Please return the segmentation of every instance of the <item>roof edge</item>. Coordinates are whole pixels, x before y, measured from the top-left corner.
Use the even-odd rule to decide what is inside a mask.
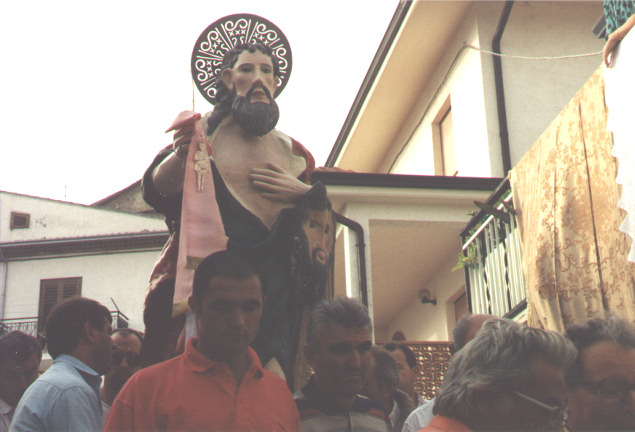
[[[400,0],[396,10],[369,68],[340,132],[324,166],[329,167],[333,167],[344,147],[345,142],[351,131],[355,122],[384,62],[401,27],[404,20],[408,13],[413,2],[412,0]]]
[[[363,173],[332,171],[315,171],[312,176],[312,183],[319,181],[326,185],[373,187],[414,188],[423,189],[468,190],[494,191],[504,179],[497,177],[460,177],[398,174]]]

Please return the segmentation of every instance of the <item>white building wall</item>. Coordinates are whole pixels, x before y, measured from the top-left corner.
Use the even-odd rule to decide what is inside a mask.
[[[73,277],[82,277],[81,296],[99,301],[110,310],[116,310],[111,298],[115,301],[121,312],[129,317],[129,327],[143,331],[143,304],[147,290],[148,280],[155,262],[159,258],[160,251],[123,253],[10,262],[8,266],[7,285],[4,318],[34,317],[38,316],[40,284],[40,280]]]
[[[602,63],[601,54],[591,57],[575,58],[563,60],[531,61],[505,58],[502,60],[512,166],[524,155],[570,100]],[[501,44],[501,52],[509,54],[517,54],[534,57],[543,56],[551,57],[602,51],[604,41],[596,38],[590,30],[603,13],[602,1],[564,2],[527,2],[515,2]]]
[[[438,116],[444,111],[449,98],[452,109],[454,140],[456,151],[456,165],[459,176],[473,176],[480,177],[491,176],[492,169],[489,152],[488,132],[485,111],[481,57],[478,52],[468,49],[462,49],[464,42],[478,47],[479,41],[475,17],[468,15],[458,34],[449,45],[444,56],[433,74],[434,78],[421,96],[420,102],[414,111],[420,122],[408,144],[393,166],[391,173],[402,174],[434,175],[433,144],[433,128],[437,128]],[[455,57],[457,61],[452,68]]]
[[[412,115],[420,122],[412,136],[398,136],[396,142],[409,142],[391,167],[390,173],[433,175],[433,128],[437,128],[438,116],[449,98],[452,107],[454,142],[458,175],[483,177],[504,176],[502,161],[492,55],[466,48],[461,51],[465,43],[489,51],[505,2],[474,2],[453,40],[449,43],[429,85],[422,94]],[[521,158],[571,98],[601,63],[601,56],[562,60],[524,60],[503,58],[502,63],[512,166]],[[515,2],[501,41],[502,53],[534,57],[570,55],[600,51],[604,42],[596,39],[590,30],[602,13],[602,3],[597,1],[579,2]]]
[[[152,217],[59,201],[4,192],[0,192],[0,242],[4,243],[46,239],[94,236],[149,231],[166,231],[166,226],[162,218]],[[26,229],[10,229],[10,218],[11,212],[25,213],[30,215],[30,226]]]
[[[422,285],[431,292],[433,298],[437,299],[437,305],[421,303],[417,293],[413,294],[408,304],[382,332],[387,341],[395,331],[400,330],[405,334],[408,340],[431,341],[446,341],[451,340],[451,332],[454,327],[455,320],[454,313],[454,302],[460,293],[464,292],[465,282],[464,273],[462,269],[451,272],[457,261],[447,260],[445,265],[429,280]],[[455,255],[458,261],[459,250],[458,248]]]

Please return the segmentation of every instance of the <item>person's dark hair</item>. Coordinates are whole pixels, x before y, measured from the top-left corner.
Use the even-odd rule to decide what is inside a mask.
[[[121,328],[113,331],[112,336],[116,334],[120,334],[125,338],[127,338],[133,335],[137,337],[142,343],[143,341],[143,337],[142,333],[136,330],[128,328]]]
[[[258,43],[244,43],[236,46],[227,52],[224,57],[221,68],[215,80],[216,93],[215,97],[216,103],[214,110],[208,119],[208,128],[207,135],[211,134],[218,126],[223,119],[231,112],[232,104],[232,94],[222,81],[221,77],[224,70],[233,68],[238,58],[243,51],[248,51],[252,54],[257,50],[270,57],[272,62],[274,75],[276,77],[280,77],[280,70],[279,61],[269,46]],[[270,97],[276,98],[275,93]]]
[[[107,308],[96,301],[88,298],[77,297],[64,301],[53,308],[48,317],[46,323],[46,337],[49,354],[55,359],[58,355],[71,353],[78,345],[84,331],[84,323],[89,322],[94,327],[99,330],[103,330],[105,324],[112,324],[112,317]]]
[[[481,415],[475,401],[481,390],[495,390],[503,395],[505,391],[511,391],[522,387],[530,379],[532,362],[536,359],[541,359],[565,372],[575,359],[576,350],[572,343],[559,333],[530,327],[507,319],[494,318],[487,321],[473,340],[455,354],[444,377],[444,381],[436,396],[434,414],[455,418],[469,426]]]
[[[377,384],[380,389],[384,389],[391,381],[396,387],[399,385],[399,366],[387,350],[378,346],[373,346],[370,351],[375,361],[375,376]]]
[[[354,300],[343,296],[340,296],[329,300],[322,301],[315,306],[311,314],[307,327],[306,343],[310,348],[315,349],[318,347],[321,335],[325,326],[331,324],[336,324],[346,328],[351,329],[366,327],[370,330],[372,326],[366,307]]]
[[[34,337],[20,331],[14,330],[0,337],[0,365],[10,360],[14,360],[17,363],[21,363],[35,353],[41,361],[42,353],[42,348],[38,340]]]
[[[220,251],[212,254],[205,258],[198,266],[195,272],[193,284],[193,297],[198,302],[202,301],[209,287],[210,280],[215,277],[222,277],[234,280],[241,281],[255,276],[260,279],[260,275],[257,269],[248,257],[240,253],[227,251]]]
[[[391,342],[383,344],[383,348],[390,352],[398,350],[402,351],[406,359],[406,361],[410,369],[414,369],[417,365],[416,357],[413,351],[409,347],[404,344]]]
[[[569,326],[566,331],[566,337],[576,346],[578,353],[575,361],[566,376],[567,385],[573,389],[583,377],[584,373],[584,367],[582,359],[583,352],[591,346],[597,343],[607,341],[612,342],[624,349],[635,349],[635,326],[627,321],[614,316],[604,319],[598,318],[589,320],[580,325]]]

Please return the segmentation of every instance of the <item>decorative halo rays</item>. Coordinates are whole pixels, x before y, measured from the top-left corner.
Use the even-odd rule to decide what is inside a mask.
[[[215,83],[221,67],[224,55],[232,48],[243,43],[261,43],[270,47],[279,63],[280,77],[281,82],[274,96],[278,96],[287,84],[292,69],[292,56],[290,46],[286,37],[279,28],[269,21],[256,15],[248,14],[233,14],[216,21],[205,29],[197,40],[192,53],[191,62],[191,69],[192,77],[199,91],[207,101],[214,105],[216,92]]]

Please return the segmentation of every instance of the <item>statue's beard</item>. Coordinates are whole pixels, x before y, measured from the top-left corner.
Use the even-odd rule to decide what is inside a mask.
[[[277,104],[265,87],[252,87],[244,97],[238,96],[234,93],[233,95],[232,114],[237,123],[250,135],[258,136],[262,136],[274,129],[279,118],[279,110]],[[257,102],[255,103],[248,102],[251,98],[252,92],[257,88],[263,89],[269,99],[270,104]]]

